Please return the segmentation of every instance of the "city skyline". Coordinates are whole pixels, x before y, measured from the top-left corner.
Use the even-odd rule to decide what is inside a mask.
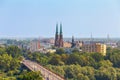
[[[93,39],[94,38],[107,38],[108,33],[110,36],[110,38],[120,38],[119,36],[120,34],[120,8],[120,1],[118,0],[102,0],[98,1],[94,0],[69,0],[64,1],[64,0],[57,1],[53,0],[48,0],[42,1],[44,0],[35,0],[37,1],[29,0],[1,0],[0,3],[0,29],[0,38],[3,37],[49,37],[54,37],[55,33],[56,22],[57,24],[62,23],[63,27],[63,32],[64,36],[62,37],[70,37],[74,36],[78,38],[90,38],[92,32]]]

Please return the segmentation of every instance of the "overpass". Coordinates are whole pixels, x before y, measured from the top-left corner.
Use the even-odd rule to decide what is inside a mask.
[[[44,78],[44,80],[65,80],[65,79],[54,73],[47,69],[35,62],[28,60],[23,60],[23,62],[22,63],[28,68],[32,71],[40,71],[42,75]]]

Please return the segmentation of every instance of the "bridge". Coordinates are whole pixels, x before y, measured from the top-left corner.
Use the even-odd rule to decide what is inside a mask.
[[[23,62],[22,63],[28,68],[32,71],[40,71],[44,79],[45,80],[66,80],[53,72],[51,72],[51,71],[47,69],[35,62],[28,60],[23,60]]]

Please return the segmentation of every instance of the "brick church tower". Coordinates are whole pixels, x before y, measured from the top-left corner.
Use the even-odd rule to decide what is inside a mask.
[[[62,24],[60,24],[60,34],[58,34],[58,24],[56,24],[56,28],[55,41],[55,45],[54,43],[55,47],[60,47],[58,48],[63,47],[63,37],[62,28]]]

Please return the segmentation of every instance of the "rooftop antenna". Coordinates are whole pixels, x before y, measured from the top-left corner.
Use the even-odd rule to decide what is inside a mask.
[[[40,36],[38,39],[38,49],[40,49]]]
[[[107,35],[107,41],[109,44],[110,41],[110,37],[108,33]]]
[[[93,40],[93,36],[91,32],[91,37],[90,41],[92,42]]]

